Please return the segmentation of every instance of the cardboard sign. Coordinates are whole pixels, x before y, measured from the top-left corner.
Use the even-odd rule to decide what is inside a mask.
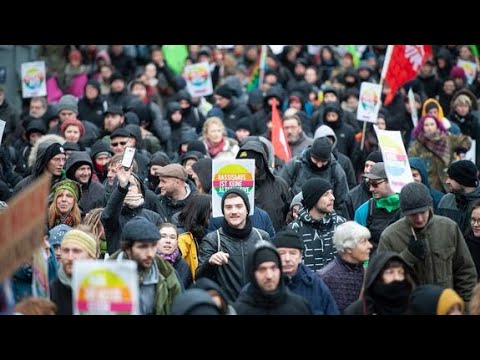
[[[47,203],[51,182],[51,176],[44,173],[41,177],[14,197],[8,204],[8,208],[0,213],[0,282],[4,280],[17,270],[23,263],[30,261],[34,251],[43,246],[43,230],[46,223],[47,211]]]

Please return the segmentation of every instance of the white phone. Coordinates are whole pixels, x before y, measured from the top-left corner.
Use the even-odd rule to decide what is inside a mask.
[[[132,166],[135,154],[136,149],[133,147],[126,147],[123,156],[122,161],[122,165],[127,171]]]

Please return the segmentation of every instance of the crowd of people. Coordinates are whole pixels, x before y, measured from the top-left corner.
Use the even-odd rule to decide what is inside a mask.
[[[0,116],[6,123],[0,150],[0,208],[8,207],[9,199],[30,186],[45,172],[52,177],[43,233],[49,271],[50,299],[32,296],[32,262],[25,263],[2,284],[1,298],[13,293],[16,314],[73,314],[72,274],[74,261],[85,259],[101,261],[133,260],[137,264],[140,314],[147,315],[337,315],[344,314],[415,315],[480,314],[480,189],[478,172],[480,161],[480,67],[475,45],[433,45],[433,57],[420,67],[418,75],[396,92],[391,103],[381,106],[376,125],[381,129],[400,131],[414,180],[397,193],[392,189],[379,143],[371,123],[362,131],[363,123],[356,118],[361,82],[379,83],[386,50],[386,45],[322,46],[289,45],[278,51],[266,46],[265,69],[259,70],[262,45],[186,45],[180,68],[167,56],[166,47],[149,45],[39,45],[37,60],[45,60],[47,71],[47,96],[24,99],[22,110],[12,106],[0,84]],[[242,189],[231,188],[221,195],[221,217],[212,217],[212,160],[253,159],[255,166],[254,204]],[[189,93],[182,67],[199,62],[208,63],[214,90],[212,95],[197,98]],[[276,156],[272,142],[272,114],[278,110],[292,158],[286,162]],[[132,167],[121,165],[126,147],[136,148]],[[467,74],[461,63],[476,64],[474,74]],[[413,109],[406,93],[410,88],[414,93]],[[382,101],[390,90],[387,82],[382,87]]]

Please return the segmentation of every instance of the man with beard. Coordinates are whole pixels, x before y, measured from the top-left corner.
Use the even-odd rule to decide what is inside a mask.
[[[323,179],[315,178],[307,181],[302,188],[303,200],[304,207],[300,210],[298,218],[288,225],[288,228],[299,234],[303,241],[304,249],[303,263],[312,271],[318,271],[334,259],[336,253],[336,249],[333,243],[333,235],[337,226],[346,221],[343,217],[339,216],[334,210],[334,204],[335,198],[332,185]]]
[[[156,254],[157,243],[160,237],[159,231],[153,223],[140,216],[136,216],[125,224],[121,237],[121,249],[112,255],[108,260],[117,260],[119,261],[128,259],[136,261],[139,281],[139,302],[140,314],[145,315],[169,315],[174,298],[181,292],[181,287],[174,268],[166,261]]]
[[[427,187],[423,183],[412,182],[403,187],[400,194],[400,207],[404,217],[385,229],[381,236],[378,248],[378,252],[389,250],[397,252],[414,270],[422,284],[432,284],[452,288],[466,301],[470,300],[477,277],[475,266],[468,248],[459,228],[454,221],[442,216],[434,215],[432,207],[432,199]]]
[[[199,254],[199,265],[197,269],[196,278],[207,277],[218,283],[224,292],[228,301],[234,302],[243,286],[250,281],[250,277],[246,270],[247,268],[247,256],[253,249],[256,243],[261,240],[270,240],[269,236],[265,231],[252,227],[250,219],[247,214],[250,212],[250,205],[247,194],[243,190],[234,188],[225,192],[222,198],[221,206],[224,217],[224,220],[221,228],[206,235],[200,243]]]
[[[250,255],[248,271],[250,273],[251,281],[240,294],[237,300],[234,304],[235,309],[239,315],[312,315],[312,310],[308,301],[299,295],[290,292],[286,286],[282,277],[282,262],[278,253],[271,243],[264,241],[259,241]]]

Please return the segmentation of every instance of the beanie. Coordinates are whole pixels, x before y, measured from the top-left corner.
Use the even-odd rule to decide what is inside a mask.
[[[165,166],[169,164],[170,164],[170,160],[168,156],[168,155],[161,151],[156,151],[152,156],[149,163],[150,166],[154,165],[161,166]]]
[[[76,119],[67,119],[61,124],[60,128],[60,132],[63,136],[65,131],[69,126],[77,126],[79,129],[80,133],[80,137],[83,137],[85,133],[85,127],[83,123],[80,120]]]
[[[463,314],[464,308],[464,302],[462,298],[458,295],[456,291],[450,288],[448,288],[443,290],[439,298],[437,306],[437,315],[447,315],[448,313],[454,305],[459,305]]]
[[[300,205],[302,208],[303,204],[303,196],[302,192],[300,192],[294,196],[290,204],[290,209],[291,209],[296,205]]]
[[[200,152],[205,155],[207,150],[203,142],[198,140],[190,140],[192,141],[188,142],[187,151],[196,151]]]
[[[57,183],[52,187],[51,191],[55,197],[60,190],[67,190],[72,193],[77,203],[81,197],[81,189],[78,183],[75,181],[68,179],[61,181]]]
[[[457,182],[461,185],[469,187],[478,187],[477,169],[475,165],[472,161],[466,160],[460,160],[451,164],[447,171],[449,177]]]
[[[62,110],[66,110],[74,112],[76,114],[78,114],[78,103],[76,98],[72,95],[68,95],[61,96],[60,100],[57,105],[57,113],[59,114]]]
[[[225,98],[230,99],[233,97],[234,93],[232,89],[227,85],[226,86],[225,84],[220,86],[215,90],[215,94],[219,95]]]
[[[275,249],[270,247],[262,247],[258,249],[258,250],[254,252],[253,256],[254,256],[253,266],[254,272],[262,263],[271,261],[276,263],[279,268],[281,268],[280,265],[280,259],[279,255]]]
[[[381,151],[376,150],[376,151],[371,152],[367,157],[365,161],[371,161],[375,163],[382,162],[383,162],[383,157]]]
[[[329,161],[330,159],[333,147],[333,144],[329,141],[327,137],[322,137],[324,138],[319,138],[315,139],[311,148],[310,149],[310,155],[316,158],[317,159],[324,161]]]
[[[403,215],[409,215],[427,211],[433,205],[432,198],[428,189],[423,183],[411,182],[403,187],[400,193],[400,207]]]
[[[63,238],[62,245],[65,245],[69,243],[73,243],[79,246],[87,252],[93,259],[97,258],[97,244],[94,238],[93,238],[88,234],[80,230],[74,229],[66,233]]]
[[[303,242],[299,234],[291,230],[287,230],[285,231],[281,231],[277,233],[275,238],[273,242],[277,249],[280,248],[291,248],[298,249],[302,251],[304,250],[304,247]]]
[[[63,146],[58,143],[52,143],[44,150],[45,158],[46,162],[47,162],[57,155],[60,154],[64,154],[65,152]]]
[[[49,237],[48,239],[51,246],[57,245],[61,244],[65,234],[71,230],[73,229],[69,226],[65,224],[60,224],[50,229],[48,233]]]
[[[151,222],[145,218],[140,216],[136,216],[126,223],[123,229],[121,237],[121,241],[132,242],[155,242],[160,239],[160,235],[159,231],[155,225]]]
[[[232,188],[225,192],[223,196],[222,197],[221,204],[222,214],[224,214],[224,205],[226,197],[231,194],[235,194],[239,196],[243,201],[244,202],[247,209],[247,214],[251,213],[250,212],[250,205],[247,194],[242,190],[238,188]]]
[[[323,194],[329,190],[333,189],[332,185],[328,182],[322,179],[318,178],[314,178],[308,180],[302,187],[303,201],[304,207],[308,210],[312,209],[318,201]]]

